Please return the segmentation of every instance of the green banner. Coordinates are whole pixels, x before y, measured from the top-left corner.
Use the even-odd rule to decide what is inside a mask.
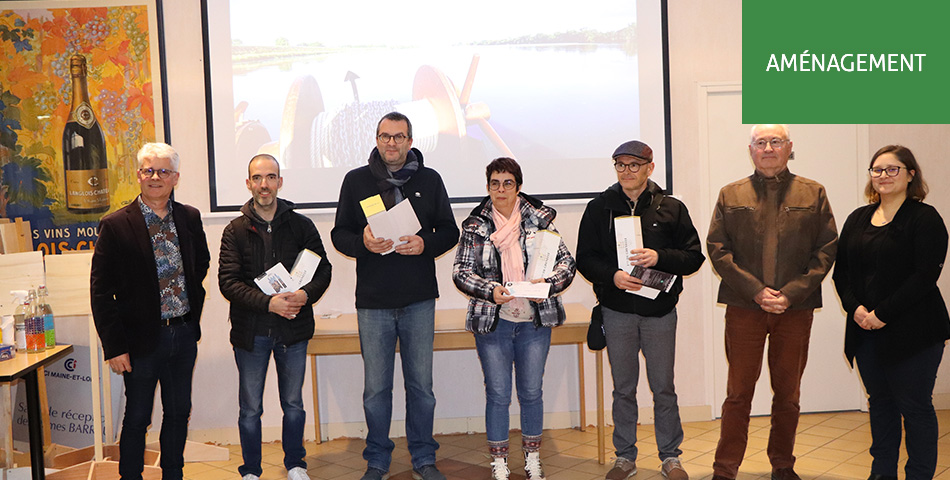
[[[861,0],[801,0],[780,4],[757,1],[743,1],[743,91],[742,122],[750,124],[763,123],[950,123],[950,57],[950,29],[946,26],[950,13],[950,2]]]

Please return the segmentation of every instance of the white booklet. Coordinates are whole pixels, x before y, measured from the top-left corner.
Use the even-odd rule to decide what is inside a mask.
[[[308,249],[303,249],[299,253],[290,273],[292,279],[296,285],[297,290],[311,281],[321,261],[321,257],[314,252]]]
[[[322,258],[308,249],[303,249],[298,255],[291,272],[287,272],[282,263],[278,263],[256,278],[255,282],[264,293],[271,295],[288,292],[293,292],[310,282]]]
[[[618,267],[626,272],[630,272],[635,265],[629,259],[631,249],[643,248],[642,231],[640,216],[621,216],[614,218],[617,260],[618,262]],[[661,291],[659,289],[644,286],[636,291],[627,290],[626,292],[642,296],[648,298],[655,299]]]
[[[630,251],[637,248],[642,248],[642,230],[639,216],[621,216],[614,218],[614,221],[617,259],[619,268],[625,271],[629,271],[633,264],[629,261]]]
[[[539,230],[535,235],[533,241],[533,251],[525,272],[525,278],[530,280],[542,278],[547,278],[553,275],[557,259],[558,250],[561,242],[561,236],[555,232],[547,230]]]
[[[360,201],[374,237],[388,239],[393,241],[393,248],[383,253],[385,255],[395,251],[395,246],[400,245],[407,242],[398,240],[401,236],[415,235],[422,227],[411,204],[407,198],[385,211],[379,194]]]
[[[546,282],[535,283],[527,282],[508,282],[504,285],[509,291],[511,296],[515,297],[532,298],[545,298],[549,297],[551,284]]]
[[[297,290],[291,287],[295,283],[290,274],[282,264],[278,263],[256,278],[255,282],[263,292],[270,295]]]

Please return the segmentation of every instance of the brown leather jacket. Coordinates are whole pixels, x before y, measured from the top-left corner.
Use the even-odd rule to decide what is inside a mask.
[[[815,181],[794,175],[786,169],[770,179],[756,172],[750,176],[725,186],[720,191],[707,237],[708,254],[714,268],[721,278],[718,301],[727,305],[758,309],[754,296],[767,286],[780,290],[788,298],[791,309],[814,309],[822,306],[820,284],[834,262],[837,244],[837,231],[830,205],[824,187]],[[763,203],[766,198],[766,182],[778,182],[778,217],[774,222],[777,229],[777,248],[774,254],[776,285],[766,285],[763,281],[763,240],[766,235]]]

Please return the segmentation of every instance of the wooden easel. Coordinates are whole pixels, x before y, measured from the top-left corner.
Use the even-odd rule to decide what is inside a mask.
[[[85,316],[88,320],[95,442],[93,446],[57,455],[52,460],[52,467],[64,469],[46,476],[49,480],[118,479],[117,448],[113,434],[111,399],[111,378],[103,367],[104,361],[100,356],[98,337],[91,311],[89,284],[92,254],[91,250],[46,256],[46,280],[50,295],[50,304],[57,316]],[[229,459],[229,449],[188,441],[184,452],[185,462],[224,461]],[[144,480],[161,479],[159,446],[154,443],[146,446]],[[102,418],[103,408],[105,412],[105,440],[102,434],[103,427]]]
[[[53,456],[49,462],[52,467],[62,470],[46,475],[49,480],[113,479],[118,479],[118,462],[114,460],[117,456],[118,448],[114,445],[111,404],[111,383],[108,378],[102,381],[103,361],[100,357],[98,337],[91,311],[89,283],[91,269],[92,251],[75,251],[46,257],[46,284],[50,292],[50,304],[57,317],[86,317],[88,326],[89,355],[91,383],[94,442],[92,447],[69,451]],[[149,480],[160,480],[162,471],[158,466],[158,452],[148,452],[142,479]],[[107,438],[103,439],[103,402],[105,406],[105,429]]]

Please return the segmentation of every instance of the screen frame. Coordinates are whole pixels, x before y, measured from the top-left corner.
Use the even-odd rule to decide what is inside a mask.
[[[204,65],[206,124],[208,153],[208,163],[210,206],[211,212],[238,212],[243,205],[222,205],[218,201],[215,167],[215,144],[213,108],[214,100],[211,59],[211,43],[209,25],[208,0],[201,0],[202,41]],[[659,0],[662,75],[664,126],[666,154],[665,159],[665,190],[667,194],[673,194],[673,177],[670,82],[668,0]],[[564,192],[532,195],[542,200],[581,201],[596,197],[601,191],[594,192]],[[296,203],[296,208],[302,210],[312,210],[335,209],[338,202],[306,202]],[[450,203],[455,204],[468,204],[480,202],[484,197],[450,196]]]

